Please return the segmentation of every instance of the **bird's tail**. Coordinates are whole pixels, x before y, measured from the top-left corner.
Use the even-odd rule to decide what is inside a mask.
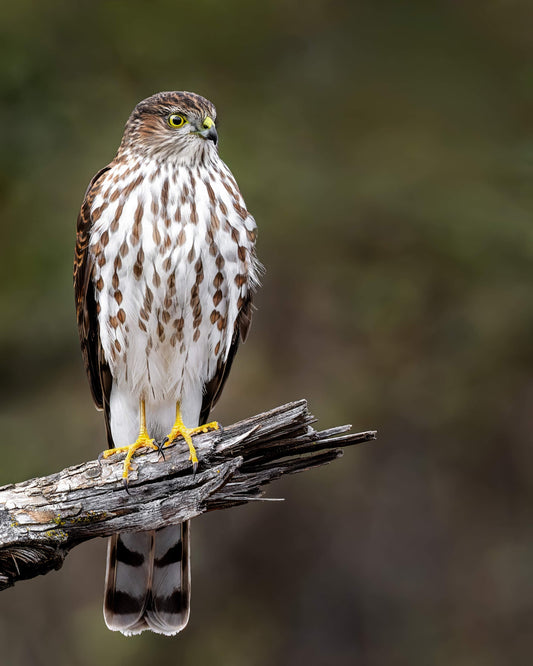
[[[104,603],[104,618],[109,629],[120,631],[126,635],[138,634],[145,630],[168,635],[176,634],[187,625],[190,612],[190,526],[188,520],[180,525],[168,527],[155,531],[113,535],[109,538]]]

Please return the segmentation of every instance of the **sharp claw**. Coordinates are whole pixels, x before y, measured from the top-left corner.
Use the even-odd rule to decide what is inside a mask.
[[[129,488],[128,478],[124,478],[123,480],[123,484],[125,491],[129,494],[127,495],[131,495]]]
[[[193,473],[193,481],[196,477],[196,476],[198,468],[198,462],[194,462],[192,463]]]
[[[158,454],[162,457],[164,461],[166,460],[163,449],[165,445],[168,440],[168,437],[165,437],[161,442],[157,443],[157,448]]]

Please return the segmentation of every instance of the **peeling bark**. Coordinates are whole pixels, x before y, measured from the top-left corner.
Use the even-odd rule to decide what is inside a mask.
[[[95,460],[67,468],[57,473],[0,488],[0,590],[11,586],[19,580],[33,577],[61,567],[66,556],[73,547],[91,538],[108,536],[116,532],[150,530],[181,522],[211,510],[228,508],[262,498],[263,486],[283,475],[303,471],[326,464],[340,457],[344,447],[375,439],[375,431],[349,433],[351,426],[342,426],[318,432],[310,426],[316,419],[308,412],[306,400],[300,400],[249,418],[220,430],[197,435],[194,440],[199,460],[198,474],[193,475],[187,448],[179,441],[164,450],[164,460],[157,452],[148,450],[134,458],[134,468],[129,475],[129,493],[122,484],[123,453],[100,462]]]

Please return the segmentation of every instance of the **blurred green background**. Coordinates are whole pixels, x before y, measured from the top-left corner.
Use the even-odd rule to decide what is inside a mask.
[[[19,481],[95,457],[104,446],[103,419],[93,408],[80,356],[74,314],[71,273],[76,217],[89,178],[114,156],[128,114],[138,101],[159,90],[186,89],[208,96],[219,107],[222,158],[229,164],[260,227],[258,251],[267,269],[249,341],[241,349],[215,417],[226,423],[304,396],[323,428],[351,421],[358,430],[378,428],[379,440],[350,451],[331,467],[284,480],[269,489],[269,495],[287,497],[287,502],[243,507],[202,517],[193,523],[193,589],[191,622],[185,633],[170,639],[147,634],[128,639],[106,630],[102,616],[105,541],[98,540],[75,549],[60,570],[0,593],[1,664],[76,666],[155,663],[240,666],[287,665],[529,665],[533,646],[533,451],[530,444],[533,421],[532,175],[533,165],[533,4],[519,1],[323,1],[219,2],[21,0],[2,4],[0,11],[0,221],[0,343],[2,463],[0,483]]]

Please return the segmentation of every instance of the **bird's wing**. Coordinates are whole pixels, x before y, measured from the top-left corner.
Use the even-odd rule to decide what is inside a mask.
[[[77,222],[77,232],[74,265],[74,285],[77,321],[82,353],[94,402],[97,408],[106,410],[106,422],[109,440],[109,397],[111,389],[111,376],[101,348],[94,290],[92,283],[93,261],[89,252],[90,235],[93,222],[91,218],[91,208],[95,197],[100,190],[102,175],[110,169],[109,165],[98,172],[91,181],[87,189]]]
[[[213,378],[204,386],[204,393],[200,417],[200,424],[206,423],[210,412],[218,400],[221,394],[227,378],[230,372],[233,360],[237,352],[240,341],[245,341],[250,327],[253,307],[252,302],[252,296],[250,291],[239,312],[236,320],[232,339],[228,354],[224,360],[219,360],[216,372]]]

